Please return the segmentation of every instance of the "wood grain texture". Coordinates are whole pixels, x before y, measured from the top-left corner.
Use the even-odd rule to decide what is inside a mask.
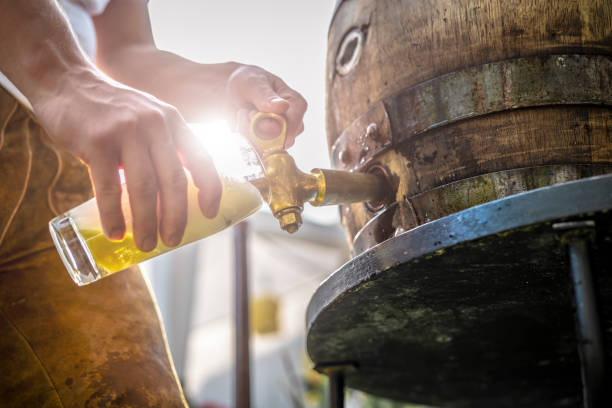
[[[376,162],[390,166],[393,181],[398,189],[396,199],[400,206],[394,221],[396,227],[407,229],[415,225],[403,225],[401,220],[415,221],[414,214],[422,212],[410,202],[411,197],[452,182],[493,172],[550,165],[612,165],[612,106],[560,105],[506,110],[442,125],[418,134],[410,134],[403,121],[409,114],[401,109],[389,109],[386,101],[403,90],[469,67],[517,58],[560,54],[612,56],[612,3],[608,0],[580,0],[557,2],[542,0],[519,1],[515,0],[450,0],[406,1],[345,0],[339,7],[331,25],[328,40],[327,81],[327,135],[330,148],[334,147],[339,167],[363,170]],[[365,35],[358,63],[352,71],[344,75],[337,73],[338,56],[345,34],[359,28]],[[374,216],[362,203],[341,207],[341,217],[350,239]],[[357,143],[334,144],[342,132],[364,134],[372,122],[379,128],[378,140],[365,139]],[[612,92],[608,81],[602,81],[598,91],[605,95]]]
[[[419,1],[399,0],[386,1],[366,0],[345,0],[339,8],[329,31],[327,69],[327,128],[329,145],[356,118],[369,110],[370,105],[399,90],[447,73],[471,66],[513,58],[536,55],[570,53],[612,55],[612,2],[605,0],[550,1],[546,0],[423,0]],[[361,28],[366,35],[363,51],[356,69],[346,76],[338,75],[335,68],[336,55],[345,34],[355,27]]]
[[[587,106],[562,106],[515,110],[497,113],[459,122],[423,133],[385,151],[370,162],[381,163],[389,168],[394,186],[397,190],[396,201],[402,203],[394,226],[407,229],[426,221],[430,217],[413,217],[414,213],[423,213],[423,209],[414,207],[419,204],[409,202],[411,198],[430,190],[456,181],[489,173],[513,169],[554,165],[612,165],[612,109]],[[341,218],[348,235],[352,238],[375,214],[369,211],[364,204],[357,203],[341,207]],[[410,226],[400,220],[411,220]]]

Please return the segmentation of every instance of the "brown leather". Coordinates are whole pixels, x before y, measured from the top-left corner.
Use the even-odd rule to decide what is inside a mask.
[[[154,301],[138,268],[125,271],[88,286],[79,288],[72,282],[50,240],[47,223],[54,215],[84,201],[92,195],[86,167],[67,153],[55,148],[28,112],[0,88],[0,258],[0,400],[1,407],[182,407],[186,404],[171,361]]]

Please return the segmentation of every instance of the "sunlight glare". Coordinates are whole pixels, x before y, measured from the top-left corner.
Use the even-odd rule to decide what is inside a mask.
[[[244,137],[237,133],[231,132],[226,121],[220,120],[196,123],[190,123],[189,126],[199,140],[210,154],[216,167],[220,174],[232,177],[247,177],[247,179],[251,179],[260,175],[261,171],[258,161],[254,152]]]

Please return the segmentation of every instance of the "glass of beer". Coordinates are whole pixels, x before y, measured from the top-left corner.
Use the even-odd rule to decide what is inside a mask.
[[[132,223],[128,195],[123,185],[122,202],[122,209],[126,222],[126,233],[123,239],[118,241],[110,240],[103,233],[95,197],[88,201],[56,217],[49,222],[49,228],[54,243],[64,264],[75,283],[80,286],[88,284],[176,248],[165,246],[159,237],[157,247],[149,252],[140,251],[135,244],[132,233]],[[187,224],[183,238],[178,247],[200,240],[238,223],[259,210],[263,203],[260,193],[248,180],[261,172],[256,156],[248,144],[237,135],[227,133],[221,136],[216,135],[216,141],[222,140],[221,144],[207,143],[206,146],[212,156],[222,181],[222,194],[218,214],[213,218],[206,218],[201,212],[198,204],[197,189],[189,176]]]

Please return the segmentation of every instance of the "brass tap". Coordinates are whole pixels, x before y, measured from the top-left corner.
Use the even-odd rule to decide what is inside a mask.
[[[386,178],[380,174],[319,169],[313,169],[310,174],[300,171],[297,167],[294,160],[285,150],[286,134],[286,121],[282,116],[271,113],[258,112],[251,120],[249,140],[256,151],[262,164],[265,176],[251,181],[259,190],[270,208],[273,214],[278,220],[282,229],[290,233],[296,232],[302,223],[301,214],[304,202],[309,202],[315,206],[343,204],[355,202],[385,202],[390,196],[390,188]],[[262,137],[258,133],[258,125],[260,120],[269,119],[277,121],[281,126],[281,131],[278,136],[271,138]]]

